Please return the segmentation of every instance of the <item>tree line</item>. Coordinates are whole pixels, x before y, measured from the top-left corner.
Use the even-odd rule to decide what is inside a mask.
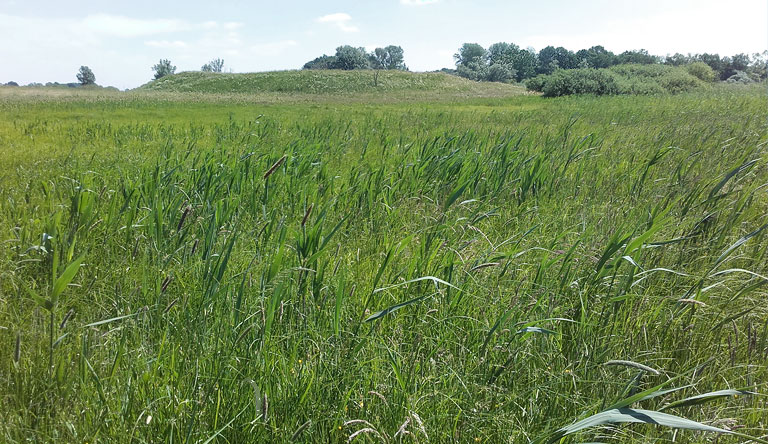
[[[548,75],[562,69],[593,68],[597,69],[626,64],[685,66],[704,64],[713,70],[715,80],[744,79],[765,80],[768,75],[768,51],[751,55],[743,53],[722,57],[718,54],[680,54],[656,56],[643,49],[626,51],[616,54],[599,45],[573,52],[563,47],[548,46],[537,52],[532,48],[523,48],[513,43],[500,42],[490,45],[487,49],[476,43],[464,43],[454,56],[456,69],[445,68],[440,71],[477,81],[504,82],[522,82],[540,75]],[[304,64],[303,69],[312,70],[324,69],[347,70],[371,69],[378,70],[408,70],[404,60],[404,51],[401,46],[392,45],[376,48],[369,53],[365,48],[345,45],[337,47],[334,55],[322,55]],[[176,72],[176,67],[167,59],[162,59],[152,67],[155,80]],[[88,66],[81,66],[76,76],[80,86],[95,85],[95,75]],[[224,59],[216,58],[201,66],[201,71],[219,73],[224,71]],[[15,86],[17,82],[7,82],[7,86]],[[79,86],[73,82],[67,86]]]
[[[370,54],[364,47],[355,47],[347,45],[337,47],[335,55],[323,55],[312,60],[304,64],[303,69],[327,69],[350,70],[364,69],[387,70],[409,70],[404,62],[404,52],[401,46],[390,45],[382,48],[375,48]]]
[[[573,52],[563,47],[548,46],[537,52],[531,48],[524,49],[513,43],[500,42],[492,45],[487,49],[476,43],[465,43],[454,56],[456,66],[455,70],[443,70],[472,80],[481,81],[509,82],[514,81],[520,82],[542,74],[548,75],[559,69],[602,68],[625,64],[660,64],[679,66],[700,62],[709,66],[719,80],[726,80],[740,73],[747,73],[761,80],[766,78],[766,62],[768,58],[768,51],[751,55],[743,53],[728,57],[721,57],[717,54],[676,54],[664,57],[652,55],[646,50],[632,50],[616,54],[599,45]]]

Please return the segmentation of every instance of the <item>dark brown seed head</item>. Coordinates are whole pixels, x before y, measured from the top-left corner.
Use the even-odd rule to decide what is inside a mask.
[[[172,278],[171,276],[167,276],[164,280],[161,286],[161,293],[164,293],[172,280]]]
[[[313,204],[309,204],[311,205],[307,209],[301,224],[302,228],[306,223],[313,209]]]
[[[286,160],[287,156],[283,155],[278,161],[274,163],[264,175],[264,179],[267,179],[270,175],[274,173],[275,170],[280,167],[281,164]]]
[[[60,330],[63,330],[66,326],[67,323],[71,317],[74,313],[74,309],[70,309],[65,315],[60,325]]]
[[[177,227],[177,232],[181,230],[183,226],[185,220],[189,213],[191,207],[187,206],[184,211]]]
[[[15,344],[14,357],[14,361],[17,365],[18,364],[20,360],[20,341],[21,341],[20,337],[20,333],[17,333],[16,341]]]

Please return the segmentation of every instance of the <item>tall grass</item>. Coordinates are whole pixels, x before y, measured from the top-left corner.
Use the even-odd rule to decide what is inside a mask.
[[[757,89],[733,88],[674,96],[547,99],[524,97],[451,103],[395,103],[378,106],[315,102],[292,105],[189,103],[150,98],[51,101],[13,98],[0,104],[0,300],[0,434],[3,442],[365,442],[518,442],[563,440],[627,442],[708,442],[714,436],[684,429],[719,430],[718,442],[743,442],[743,436],[765,437],[768,341],[766,293],[766,99]],[[679,428],[621,424],[646,420]]]

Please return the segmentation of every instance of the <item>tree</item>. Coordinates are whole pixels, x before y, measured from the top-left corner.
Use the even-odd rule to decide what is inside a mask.
[[[370,65],[373,69],[394,70],[407,70],[407,69],[404,63],[404,50],[399,46],[390,45],[383,48],[376,48],[369,56]]]
[[[313,69],[318,70],[335,69],[337,61],[335,56],[322,55],[306,63],[302,68],[308,70]]]
[[[720,58],[719,54],[715,54],[703,53],[695,56],[695,61],[700,61],[707,64],[714,70],[718,77],[723,73],[725,66],[722,59]]]
[[[201,67],[201,71],[206,72],[210,72],[219,73],[223,72],[224,60],[217,57]]]
[[[751,62],[749,67],[747,71],[749,75],[757,80],[764,80],[768,75],[768,51],[765,51],[761,53],[754,53],[751,58]]]
[[[165,76],[174,74],[177,68],[171,64],[170,60],[166,59],[161,59],[158,64],[154,65],[152,69],[155,73],[154,78],[159,79]]]
[[[660,62],[660,58],[649,54],[647,50],[643,49],[638,50],[626,51],[617,56],[618,63],[623,64],[633,63],[636,64],[655,64]]]
[[[363,47],[357,48],[347,45],[337,47],[335,58],[336,58],[335,69],[347,70],[364,69],[370,69],[368,55]]]
[[[516,77],[518,82],[536,76],[536,69],[538,61],[535,51],[532,47],[527,49],[521,49],[515,53],[513,60],[513,66],[516,72]]]
[[[476,43],[464,43],[457,53],[454,56],[457,67],[462,66],[468,68],[476,67],[485,64],[487,56],[487,51],[480,45]]]
[[[544,74],[550,74],[559,68],[562,69],[573,69],[578,67],[579,61],[575,54],[563,47],[559,47],[547,46],[540,51],[538,57],[538,65],[537,72]]]
[[[689,74],[703,81],[708,82],[712,82],[716,79],[715,73],[708,65],[702,62],[695,62],[685,66],[685,68]]]
[[[675,55],[670,56],[668,55],[665,59],[664,63],[669,65],[676,66],[680,66],[690,64],[693,58],[689,55],[685,55],[678,53],[673,54]]]
[[[488,73],[488,52],[481,45],[474,43],[464,43],[457,53],[454,56],[457,68],[457,74],[461,77],[477,81],[486,80]]]
[[[513,59],[514,53],[519,49],[518,45],[502,42],[492,44],[487,51],[488,60],[490,65],[499,64],[511,64]]]
[[[489,66],[487,71],[486,80],[490,82],[500,82],[504,83],[512,81],[515,77],[516,73],[511,63],[496,63]]]
[[[91,85],[95,84],[95,76],[91,69],[87,66],[81,66],[76,76],[78,80],[82,86]]]
[[[587,66],[591,68],[607,68],[615,64],[616,64],[616,57],[614,53],[605,49],[603,46],[598,45],[587,49],[583,49],[577,52],[576,56],[579,61],[579,64],[586,63]]]
[[[488,50],[488,62],[490,66],[500,64],[513,73],[515,80],[520,81],[532,77],[536,75],[536,56],[534,50],[522,49],[517,44],[500,42],[490,46]],[[500,72],[497,67],[495,71],[498,75]],[[495,76],[489,72],[489,76],[495,77]]]

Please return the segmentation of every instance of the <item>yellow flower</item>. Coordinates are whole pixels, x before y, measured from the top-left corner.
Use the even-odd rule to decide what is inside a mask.
[[[300,358],[298,361],[298,364],[302,365],[300,364],[302,364],[302,360]]]
[[[481,442],[481,438],[479,437],[475,437],[474,440],[476,442]]]

